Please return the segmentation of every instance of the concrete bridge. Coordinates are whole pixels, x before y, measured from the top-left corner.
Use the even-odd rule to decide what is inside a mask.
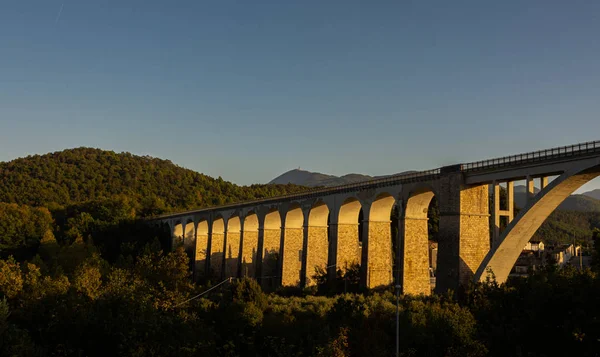
[[[476,162],[449,166],[427,171],[401,175],[341,186],[312,190],[283,196],[160,216],[152,221],[167,224],[172,234],[174,246],[182,244],[194,261],[194,274],[198,276],[210,274],[218,278],[245,276],[255,277],[265,286],[308,286],[316,284],[312,277],[317,267],[327,270],[329,278],[355,264],[360,265],[361,285],[371,288],[392,284],[394,280],[393,257],[396,256],[397,275],[404,294],[430,294],[428,235],[428,207],[434,196],[437,200],[440,214],[439,221],[436,292],[454,290],[471,280],[485,280],[491,270],[499,282],[504,282],[523,248],[538,228],[563,200],[580,187],[600,174],[600,141],[585,143]],[[514,206],[514,181],[526,183],[528,203],[515,215]],[[392,210],[397,214],[397,229],[391,226]],[[505,187],[507,198],[501,207],[501,187]],[[534,184],[537,180],[540,191],[534,194]],[[394,240],[398,249],[393,251]]]

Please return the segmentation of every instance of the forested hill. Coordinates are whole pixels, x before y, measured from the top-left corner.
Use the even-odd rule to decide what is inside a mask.
[[[225,181],[220,178],[216,179],[178,166],[168,160],[89,148],[76,148],[43,155],[36,155],[0,163],[0,202],[18,203],[33,206],[45,206],[51,209],[87,201],[123,195],[149,209],[147,212],[171,211],[177,209],[191,209],[271,196],[300,191],[304,187],[293,185],[262,185],[240,186]]]

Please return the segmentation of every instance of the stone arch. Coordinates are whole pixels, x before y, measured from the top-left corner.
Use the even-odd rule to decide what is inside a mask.
[[[326,271],[328,264],[329,238],[328,233],[329,207],[322,201],[320,200],[311,206],[308,216],[307,226],[306,265],[306,286],[314,285],[317,282],[312,278],[316,273]]]
[[[337,227],[333,227],[337,232],[336,263],[336,270],[346,271],[354,265],[360,265],[362,250],[362,245],[360,228],[362,226],[359,220],[362,209],[362,204],[356,197],[350,197],[343,202],[340,207],[337,219]]]
[[[238,215],[234,215],[228,219],[227,226],[227,234],[225,254],[225,277],[236,277],[239,273],[239,263],[241,240],[241,221]]]
[[[191,255],[193,251],[195,244],[195,226],[194,221],[190,218],[186,220],[186,223],[184,228],[183,245],[186,252],[187,253]]]
[[[379,194],[371,204],[368,212],[367,235],[367,253],[363,260],[363,265],[366,261],[363,271],[366,287],[373,288],[390,285],[393,279],[392,268],[392,241],[391,216],[396,200],[391,194],[384,192]]]
[[[292,203],[285,214],[284,229],[284,236],[283,243],[280,250],[281,254],[282,275],[281,282],[282,286],[299,286],[303,255],[303,235],[304,213],[298,203]]]
[[[429,187],[420,186],[416,189],[411,191],[405,201],[403,218],[401,216],[401,230],[403,237],[401,241],[401,259],[402,263],[400,269],[402,275],[400,280],[402,288],[404,294],[420,294],[431,295],[430,264],[430,259],[437,259],[430,256],[428,225],[428,213],[429,207],[435,195],[434,191]]]
[[[279,278],[278,270],[280,249],[281,233],[281,217],[279,212],[277,209],[273,208],[266,214],[264,222],[264,230],[262,250],[262,258],[261,281],[264,288],[270,289],[274,288],[278,284]]]
[[[257,263],[259,218],[256,212],[252,211],[247,214],[244,218],[243,224],[242,243],[242,251],[241,276],[255,277],[256,267]]]
[[[196,235],[195,270],[196,276],[204,275],[206,267],[208,246],[209,236],[209,226],[207,220],[202,220],[197,224],[196,231]]]
[[[225,228],[225,222],[224,218],[220,214],[213,220],[212,224],[210,246],[210,267],[211,273],[214,277],[221,278],[224,261]]]
[[[183,244],[184,234],[184,226],[180,220],[177,220],[174,225],[173,229],[172,238],[172,250],[174,250],[179,246]]]
[[[525,206],[502,233],[499,239],[500,243],[492,248],[481,263],[474,277],[476,281],[485,281],[488,276],[488,271],[494,274],[497,282],[504,283],[522,250],[533,235],[550,214],[569,196],[580,187],[600,175],[600,165],[597,161],[593,166],[589,167],[570,170],[562,174],[543,189]]]

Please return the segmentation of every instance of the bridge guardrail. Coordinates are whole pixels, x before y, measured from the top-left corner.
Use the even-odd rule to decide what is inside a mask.
[[[600,141],[591,141],[588,142],[572,145],[536,151],[527,153],[519,154],[498,158],[479,161],[463,164],[461,170],[464,172],[469,172],[488,169],[527,163],[549,160],[564,157],[586,155],[592,153],[600,153]]]

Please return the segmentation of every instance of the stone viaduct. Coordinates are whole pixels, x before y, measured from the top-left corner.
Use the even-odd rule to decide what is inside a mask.
[[[313,276],[317,267],[326,271],[331,280],[337,272],[359,264],[361,286],[372,288],[390,285],[396,280],[405,294],[430,294],[428,235],[428,207],[435,195],[439,209],[439,220],[436,292],[454,290],[471,280],[485,280],[491,270],[499,282],[504,282],[523,248],[542,223],[564,199],[585,183],[600,175],[600,141],[584,143],[471,163],[454,165],[428,171],[392,176],[364,182],[328,188],[313,189],[299,193],[155,217],[151,221],[168,225],[173,238],[173,247],[182,244],[193,259],[195,276],[210,275],[219,278],[249,276],[258,279],[264,287],[289,286],[309,286],[315,284]],[[516,216],[513,205],[515,181],[524,181],[528,195],[527,203]],[[397,227],[390,226],[392,210],[397,214]],[[502,207],[500,198],[502,186],[507,197]],[[541,190],[534,194],[534,182]]]

